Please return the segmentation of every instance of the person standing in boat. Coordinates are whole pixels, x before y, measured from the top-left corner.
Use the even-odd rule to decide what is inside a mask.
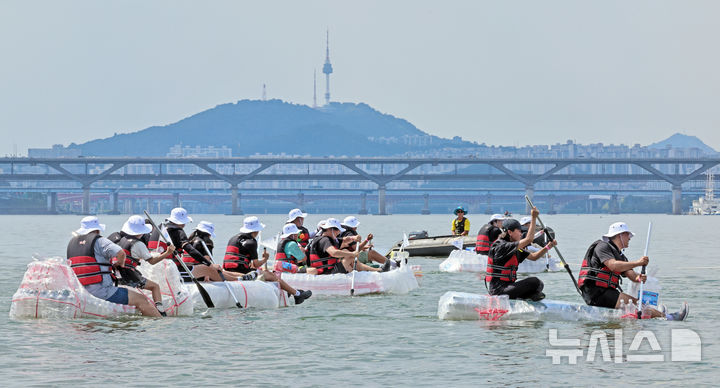
[[[295,224],[299,231],[297,234],[297,241],[301,248],[306,251],[309,244],[310,239],[314,237],[314,233],[311,235],[307,228],[304,227],[304,220],[307,216],[307,214],[296,208],[291,210],[288,214],[288,220],[285,222]]]
[[[459,206],[454,210],[454,214],[457,216],[452,222],[451,229],[452,235],[457,236],[468,236],[470,229],[470,220],[464,217],[467,212],[463,206]]]
[[[306,253],[300,246],[298,242],[298,236],[301,232],[294,223],[289,223],[284,226],[277,246],[275,259],[281,261],[287,262],[298,266],[298,273],[308,273],[306,265]]]
[[[355,251],[358,243],[360,243],[358,261],[361,263],[369,265],[375,262],[383,266],[388,265],[392,268],[398,267],[397,263],[385,257],[373,249],[371,243],[373,236],[371,233],[367,235],[367,239],[362,242],[362,237],[357,233],[357,228],[360,224],[359,220],[354,216],[347,216],[340,225],[345,229],[338,237],[339,240],[343,241],[348,238],[346,250],[353,252]]]
[[[634,268],[648,265],[649,259],[646,255],[635,261],[630,261],[623,252],[634,235],[629,229],[626,223],[622,222],[611,224],[607,233],[599,240],[592,243],[586,252],[578,277],[578,285],[585,301],[588,305],[609,308],[620,308],[622,304],[637,303],[637,298],[624,293],[621,288],[622,276],[634,282],[646,282],[646,275],[635,272]],[[685,320],[689,310],[687,303],[684,303],[682,308],[679,312],[666,315],[659,311],[651,308],[646,308],[651,317],[665,317],[670,320]]]
[[[510,299],[529,299],[535,301],[543,300],[545,296],[542,291],[544,287],[543,282],[536,277],[530,277],[517,281],[517,268],[525,260],[538,260],[550,249],[558,243],[554,240],[550,241],[547,245],[538,251],[530,253],[526,248],[532,243],[532,238],[535,232],[535,222],[540,212],[534,207],[531,212],[531,220],[527,235],[523,237],[520,223],[514,219],[508,219],[504,221],[504,232],[492,245],[488,253],[488,261],[485,280],[490,295],[508,295]]]
[[[187,211],[181,207],[172,209],[170,217],[166,219],[165,227],[173,245],[178,248],[182,255],[180,259],[177,254],[173,259],[184,281],[189,282],[192,280],[178,260],[182,259],[188,268],[196,278],[207,278],[220,280],[219,276],[217,272],[223,269],[219,265],[212,263],[209,255],[205,252],[197,249],[191,242],[184,230],[185,225],[192,222],[192,218],[188,216]]]
[[[501,214],[493,214],[489,222],[481,227],[477,235],[475,252],[486,256],[490,249],[491,245],[495,242],[502,232],[503,222],[505,220],[505,216]]]
[[[151,232],[152,228],[145,223],[145,219],[138,215],[132,215],[123,225],[120,232],[115,232],[108,236],[108,239],[122,248],[125,255],[125,266],[116,269],[120,275],[117,283],[150,291],[156,306],[162,315],[165,315],[162,304],[162,297],[159,285],[151,280],[147,279],[137,269],[142,259],[153,265],[166,258],[171,257],[174,251],[174,246],[170,245],[163,253],[157,253],[151,254],[142,238]]]
[[[269,254],[265,251],[262,259],[259,259],[257,251],[258,244],[256,239],[258,235],[265,227],[255,216],[245,217],[240,233],[230,238],[226,250],[223,264],[223,268],[228,271],[243,274],[241,280],[250,280],[257,279],[263,281],[279,282],[281,288],[294,296],[295,304],[299,304],[312,295],[311,290],[297,290],[293,288],[273,273],[260,268],[266,263],[269,258]]]
[[[313,238],[309,251],[310,267],[316,270],[318,274],[350,273],[354,269],[358,271],[366,271],[383,272],[389,270],[390,266],[388,261],[382,268],[374,268],[362,263],[356,263],[355,259],[359,256],[359,252],[345,250],[351,240],[357,241],[357,239],[347,238],[342,241],[338,240],[340,234],[345,230],[337,219],[333,218],[328,218],[321,226],[322,234]]]
[[[126,257],[123,249],[106,238],[102,237],[99,233],[105,230],[105,225],[101,224],[96,216],[89,216],[81,219],[81,227],[74,232],[67,248],[67,258],[78,279],[88,292],[96,297],[113,303],[134,306],[145,316],[160,317],[161,315],[157,308],[143,295],[137,291],[122,287],[115,286],[111,271],[111,267],[124,267]]]

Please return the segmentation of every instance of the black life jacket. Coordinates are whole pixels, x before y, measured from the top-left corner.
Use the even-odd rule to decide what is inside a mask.
[[[147,245],[150,250],[158,250],[158,248],[162,248],[158,251],[164,252],[167,248],[167,243],[163,242],[157,229],[154,227],[149,236]],[[162,225],[158,226],[162,228]]]
[[[485,282],[490,282],[494,277],[504,282],[513,283],[517,280],[517,271],[519,264],[516,250],[513,254],[506,262],[501,264],[495,259],[494,254],[495,250],[491,249],[488,254],[488,260],[486,270]]]
[[[275,258],[276,260],[280,260],[290,262],[297,265],[297,259],[293,257],[288,257],[284,251],[285,247],[288,243],[292,241],[297,241],[291,239],[288,237],[279,241],[276,251]]]
[[[582,263],[578,279],[578,287],[585,285],[606,288],[613,288],[622,290],[620,286],[622,282],[622,274],[611,270],[603,264],[599,268],[597,265],[597,260],[592,260],[596,247],[602,243],[610,245],[612,249],[615,259],[621,261],[627,261],[623,254],[618,252],[612,244],[601,240],[596,240],[588,249]]]
[[[487,255],[494,240],[492,242],[490,235],[491,229],[496,227],[488,223],[488,224],[483,225],[477,235],[475,251],[481,254]]]
[[[467,219],[468,218],[463,218],[462,222],[456,218],[453,221],[453,229],[455,230],[455,234],[462,234],[465,230],[465,223]]]
[[[125,266],[129,266],[135,269],[140,263],[140,259],[133,257],[131,253],[133,245],[137,242],[143,243],[142,241],[121,231],[119,232],[115,232],[109,235],[107,239],[120,246],[123,250],[126,256],[125,262]]]
[[[98,233],[89,233],[83,236],[74,236],[70,241],[67,248],[67,258],[72,269],[83,286],[100,283],[103,281],[102,275],[105,274],[111,275],[110,267],[113,266],[109,263],[101,263],[96,260],[94,252],[94,245],[97,239],[101,237]]]
[[[223,268],[229,271],[244,273],[247,273],[251,271],[252,254],[245,249],[243,242],[246,240],[250,239],[254,240],[254,237],[248,233],[241,233],[232,237],[229,241],[226,250],[223,262]]]
[[[338,260],[337,258],[331,256],[325,251],[319,249],[318,246],[320,241],[327,238],[332,244],[332,239],[327,236],[316,236],[310,245],[309,253],[310,266],[317,269],[319,274],[327,273],[331,272]]]
[[[343,238],[349,236],[357,236],[358,234],[356,230],[346,229],[345,231],[341,233],[338,237],[339,241],[342,241]],[[347,250],[354,251],[355,251],[356,246],[357,242],[354,241],[348,245]]]

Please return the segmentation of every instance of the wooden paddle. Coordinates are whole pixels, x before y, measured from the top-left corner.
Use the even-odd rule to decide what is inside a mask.
[[[356,269],[357,260],[358,260],[357,256],[355,256],[353,264],[353,272],[351,281],[351,285],[350,296],[354,296],[355,289],[354,288]],[[359,241],[357,242],[356,243],[356,247],[355,254],[359,253],[359,250],[361,242]],[[390,260],[389,258],[386,260]]]
[[[243,308],[242,304],[240,303],[229,285],[226,280],[222,271],[223,270],[219,270],[217,271],[228,291],[234,300],[237,307],[239,308]],[[214,262],[214,258],[213,258],[212,254],[206,244],[201,238],[200,240],[202,245],[205,250],[210,257],[212,262]]]
[[[582,292],[580,291],[576,281],[572,272],[569,266],[563,257],[556,245],[554,247],[555,251],[562,262],[564,266],[571,278],[576,289],[578,293],[582,296]],[[531,208],[535,207],[530,199],[526,194],[525,198]],[[538,215],[537,220],[543,229],[547,229]]]
[[[177,250],[173,254],[174,257],[188,274],[192,280],[196,285],[201,296],[204,302],[208,308],[215,308],[214,304],[208,293],[205,289],[200,283],[194,276],[187,266],[183,261]],[[150,216],[147,211],[143,211],[147,219],[153,227],[158,231],[159,237],[161,239],[168,245],[173,244],[170,242],[165,237],[162,232],[155,223]]]
[[[645,283],[641,281],[639,291],[638,305],[637,318],[640,319],[642,318],[642,300],[644,291],[643,288]],[[644,251],[644,255],[642,256],[647,256],[649,247],[650,237],[652,229],[652,222],[649,222],[648,231],[646,241],[646,245]],[[641,275],[646,275],[646,266],[644,265],[641,270]]]

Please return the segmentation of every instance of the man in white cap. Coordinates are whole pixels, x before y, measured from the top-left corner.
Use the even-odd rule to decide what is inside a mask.
[[[223,269],[219,265],[212,263],[208,253],[199,251],[191,242],[184,230],[185,225],[192,222],[192,218],[188,216],[187,211],[183,208],[174,208],[171,212],[170,217],[166,219],[166,229],[172,243],[182,254],[186,254],[192,258],[198,267],[205,266],[210,269],[200,268],[195,269],[188,265],[188,269],[195,274],[195,270],[207,274],[218,271]],[[183,279],[186,282],[192,281],[190,274],[188,274],[180,263],[178,257],[173,258]]]
[[[258,257],[257,250],[258,246],[257,239],[258,235],[265,227],[256,216],[245,217],[240,233],[230,238],[224,257],[223,268],[228,271],[244,274],[241,278],[243,280],[252,280],[256,278],[265,281],[277,281],[282,289],[294,296],[295,304],[299,304],[312,295],[311,290],[296,290],[290,286],[284,281],[271,272],[260,268],[268,261],[269,255],[265,250],[262,261]]]
[[[337,219],[333,218],[328,218],[321,227],[323,231],[321,235],[315,237],[310,245],[309,266],[315,269],[318,274],[349,273],[355,269],[359,271],[370,271],[381,272],[382,270],[378,268],[374,268],[364,264],[354,262],[360,252],[341,249],[346,247],[348,242],[355,239],[351,237],[342,241],[338,240],[340,234],[345,230]]]
[[[601,239],[593,242],[587,251],[583,260],[578,279],[578,284],[584,299],[588,305],[610,308],[620,308],[623,303],[637,303],[637,298],[621,292],[621,278],[626,277],[634,282],[646,281],[646,275],[635,272],[634,268],[648,265],[649,259],[646,255],[635,261],[631,261],[624,255],[623,250],[628,247],[631,239],[634,235],[629,229],[625,222],[616,222],[610,226],[607,234],[603,235]],[[684,320],[690,310],[685,302],[679,312],[666,315],[657,310],[649,308],[651,317],[665,317],[669,320]]]
[[[94,216],[89,216],[81,219],[81,226],[74,234],[67,247],[67,258],[71,265],[81,284],[94,296],[113,303],[135,306],[145,316],[161,317],[161,315],[157,308],[147,300],[145,296],[136,291],[121,287],[116,287],[111,276],[111,266],[124,267],[126,255],[121,247],[100,236],[100,232],[105,230],[105,225],[99,223],[98,218]]]
[[[159,285],[151,280],[147,279],[138,271],[137,266],[140,265],[140,260],[145,260],[151,264],[155,264],[164,259],[171,257],[174,250],[174,246],[170,245],[167,250],[162,253],[156,252],[151,254],[144,242],[142,240],[142,236],[150,232],[152,228],[145,223],[145,219],[138,215],[132,215],[123,225],[120,232],[115,232],[108,236],[108,240],[112,241],[122,248],[126,258],[124,266],[116,269],[121,276],[118,280],[118,283],[132,287],[151,291],[153,299],[158,310],[163,316],[165,315],[162,304],[162,297]]]
[[[347,216],[340,225],[345,229],[338,237],[339,239],[344,241],[348,237],[347,250],[352,251],[356,251],[356,244],[360,242],[358,261],[364,264],[369,264],[375,262],[383,266],[387,270],[398,266],[397,262],[388,259],[373,249],[371,242],[374,236],[370,232],[364,242],[357,231],[357,229],[360,223],[356,216]]]
[[[481,227],[477,235],[475,252],[480,254],[487,255],[494,241],[496,241],[502,232],[503,221],[506,217],[502,214],[493,214],[489,222]]]
[[[297,239],[300,247],[306,250],[310,240],[314,235],[309,232],[308,229],[303,226],[304,220],[307,216],[307,214],[296,208],[291,210],[288,214],[288,220],[285,222],[295,224],[299,231],[297,234]]]
[[[223,281],[220,271],[226,280],[231,281],[238,280],[239,277],[237,273],[226,271],[222,269],[220,265],[214,264],[210,266],[199,262],[188,253],[189,249],[184,251],[182,258],[183,262],[187,265],[197,279],[204,281]],[[189,242],[188,245],[210,258],[214,248],[214,243],[212,239],[216,237],[214,224],[208,221],[201,221],[194,230],[188,237]],[[209,252],[204,249],[206,245]]]
[[[277,246],[275,258],[276,260],[288,262],[298,266],[298,273],[306,273],[308,268],[304,265],[306,262],[306,255],[304,250],[298,245],[298,235],[300,231],[294,223],[287,223],[284,227]]]

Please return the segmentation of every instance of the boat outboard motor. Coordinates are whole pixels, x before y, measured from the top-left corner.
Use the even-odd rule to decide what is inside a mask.
[[[411,240],[425,238],[429,237],[428,236],[428,232],[423,230],[424,231],[418,231],[410,232],[408,239]]]

